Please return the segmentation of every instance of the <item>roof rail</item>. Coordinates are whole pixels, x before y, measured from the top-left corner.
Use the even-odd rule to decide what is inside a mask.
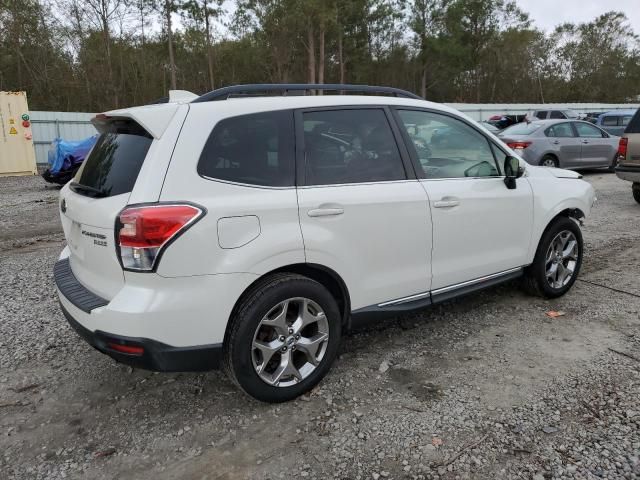
[[[383,94],[422,100],[422,98],[410,92],[400,89],[392,87],[362,85],[340,84],[248,84],[246,85],[235,85],[217,89],[203,95],[193,100],[191,103],[224,100],[234,97],[259,96],[275,96],[274,93],[278,93],[283,96],[287,95],[291,92],[301,92],[305,96],[307,91],[316,90],[342,92],[356,92],[372,94]]]

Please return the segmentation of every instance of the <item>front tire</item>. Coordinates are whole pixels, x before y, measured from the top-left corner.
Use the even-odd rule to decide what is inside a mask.
[[[575,221],[567,217],[559,217],[551,223],[542,236],[532,264],[525,270],[524,287],[529,293],[547,298],[556,298],[562,296],[570,290],[578,277],[582,262],[583,250],[583,240],[580,228]]]
[[[309,278],[295,274],[284,273],[269,277],[255,285],[244,297],[236,310],[225,343],[225,368],[230,378],[247,394],[261,401],[275,403],[291,400],[312,389],[328,372],[338,352],[341,334],[341,315],[335,299],[323,285]]]

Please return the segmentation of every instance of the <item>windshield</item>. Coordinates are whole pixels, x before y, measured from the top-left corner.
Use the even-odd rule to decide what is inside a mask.
[[[527,123],[523,122],[509,127],[502,132],[500,136],[517,135],[529,135],[533,133],[542,127],[542,123],[535,122]]]
[[[575,111],[571,110],[565,110],[563,112],[568,119],[576,119],[579,117],[577,113]]]

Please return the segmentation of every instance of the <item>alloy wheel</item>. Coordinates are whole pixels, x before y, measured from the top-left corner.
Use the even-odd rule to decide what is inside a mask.
[[[568,284],[574,275],[578,260],[579,252],[578,242],[574,234],[568,230],[563,230],[555,236],[551,242],[546,255],[545,268],[546,280],[552,288],[558,289],[563,287]]]
[[[255,371],[263,382],[276,387],[287,387],[303,381],[318,367],[326,352],[329,338],[329,325],[326,315],[318,304],[310,299],[297,297],[288,299],[277,304],[262,318],[255,332],[251,350],[252,362]]]

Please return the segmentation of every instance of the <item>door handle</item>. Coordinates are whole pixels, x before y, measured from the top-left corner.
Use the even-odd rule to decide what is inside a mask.
[[[313,209],[308,211],[308,217],[315,217],[334,216],[341,215],[345,212],[343,208],[319,208]]]
[[[551,142],[556,145],[560,144],[560,142],[556,140],[556,141]]]
[[[582,140],[582,143],[585,144],[589,144],[589,141],[587,140]]]
[[[449,208],[457,206],[461,203],[458,199],[453,199],[445,197],[445,198],[439,201],[435,201],[433,205],[436,208]]]

